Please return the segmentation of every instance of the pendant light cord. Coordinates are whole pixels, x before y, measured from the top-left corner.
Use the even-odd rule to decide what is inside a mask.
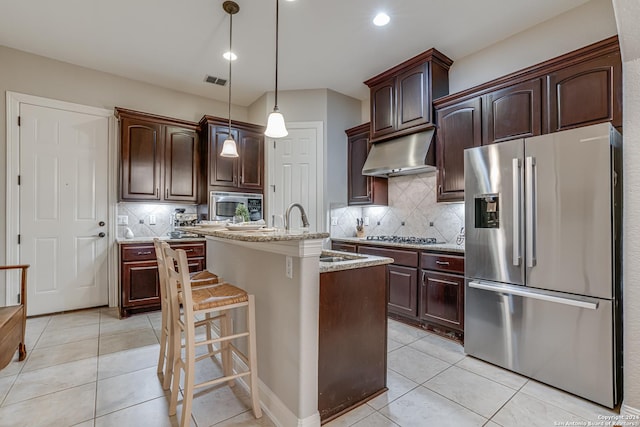
[[[228,102],[228,126],[229,138],[232,138],[231,129],[231,90],[232,84],[231,86],[232,72],[232,28],[233,14],[229,12],[230,20],[230,25],[229,48],[229,79]]]
[[[275,106],[274,110],[278,110],[278,48],[279,42],[278,44],[279,22],[279,0],[276,0],[276,42],[275,55],[276,53],[275,63],[276,67],[275,68]]]

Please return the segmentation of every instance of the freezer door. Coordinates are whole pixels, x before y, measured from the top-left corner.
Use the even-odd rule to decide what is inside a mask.
[[[602,124],[525,139],[526,199],[526,241],[527,286],[609,299],[613,298],[612,205],[612,152],[610,142],[610,125]]]
[[[524,195],[522,186],[524,165],[523,161],[524,149],[523,139],[469,149],[464,152],[465,170],[465,276],[508,283],[524,284],[524,224],[523,219]]]
[[[499,284],[467,279],[465,290],[465,331],[464,350],[468,354],[527,376],[611,408],[617,404],[616,369],[614,365],[613,316],[613,301],[582,297],[532,289],[527,287]]]

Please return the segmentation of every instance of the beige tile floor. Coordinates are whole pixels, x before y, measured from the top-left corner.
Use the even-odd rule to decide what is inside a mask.
[[[113,426],[158,427],[177,425],[177,418],[167,416],[168,402],[156,374],[160,313],[141,314],[120,321],[114,309],[101,308],[57,315],[27,319],[27,337],[28,359],[22,363],[15,360],[0,372],[0,427],[80,426],[85,427]],[[555,426],[572,421],[580,425],[599,421],[598,415],[616,415],[611,411],[555,389],[467,356],[458,344],[412,327],[390,320],[388,347],[388,391],[356,409],[329,423],[327,427],[355,426],[359,427],[488,426]],[[223,385],[196,393],[191,423],[195,427],[275,426],[266,414],[259,420],[255,420],[250,409],[248,396],[241,387],[230,388]],[[219,367],[205,359],[204,374],[217,374]]]

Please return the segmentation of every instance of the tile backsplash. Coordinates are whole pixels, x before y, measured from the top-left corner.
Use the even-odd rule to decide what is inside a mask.
[[[184,208],[186,213],[196,213],[197,206],[193,205],[165,204],[139,203],[119,203],[117,207],[117,216],[127,216],[128,220],[128,225],[117,225],[117,238],[124,238],[127,227],[132,230],[134,237],[157,237],[166,236],[171,229],[171,214],[174,213],[176,208]],[[155,225],[150,225],[150,216],[155,216]]]
[[[337,218],[338,225],[331,226],[330,232],[332,237],[355,237],[356,219],[369,217],[369,225],[365,227],[365,235],[392,235],[426,237],[434,237],[440,241],[454,244],[464,225],[464,203],[436,203],[436,173],[427,173],[389,178],[389,206],[374,206],[360,207],[354,206],[331,208],[331,219]]]

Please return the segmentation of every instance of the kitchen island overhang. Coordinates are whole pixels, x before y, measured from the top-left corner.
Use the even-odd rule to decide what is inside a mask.
[[[319,344],[320,258],[323,240],[329,237],[328,233],[306,233],[240,232],[202,228],[197,232],[207,237],[207,268],[220,276],[225,280],[255,295],[256,304],[257,346],[259,387],[262,406],[269,416],[283,426],[319,426],[321,421],[318,409],[318,364]],[[381,260],[381,265],[392,261]],[[243,319],[236,319],[240,324]]]

